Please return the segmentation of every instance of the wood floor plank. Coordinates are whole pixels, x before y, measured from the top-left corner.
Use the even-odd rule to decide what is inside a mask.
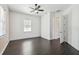
[[[67,43],[65,42],[61,44],[60,43],[60,39],[52,40],[48,40],[38,37],[40,38],[35,38],[25,39],[13,41],[10,42],[3,54],[4,55],[78,55],[79,53],[77,50],[72,47]]]

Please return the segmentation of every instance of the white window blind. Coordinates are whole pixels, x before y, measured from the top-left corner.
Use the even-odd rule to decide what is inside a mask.
[[[31,20],[24,20],[24,32],[28,32],[31,31]]]

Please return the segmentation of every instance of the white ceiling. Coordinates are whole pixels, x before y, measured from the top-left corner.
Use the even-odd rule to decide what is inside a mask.
[[[71,4],[39,4],[41,5],[41,9],[42,9],[46,10],[44,12],[40,12],[39,14],[29,12],[33,10],[28,7],[34,7],[34,4],[8,4],[8,5],[10,9],[10,10],[19,12],[27,14],[40,15],[41,15],[49,11],[55,12],[55,10],[63,10],[67,9],[70,5]]]

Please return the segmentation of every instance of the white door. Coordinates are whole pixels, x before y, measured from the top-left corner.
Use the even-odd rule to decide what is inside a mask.
[[[61,18],[60,27],[60,43],[62,43],[68,39],[68,17],[69,16],[65,15]]]
[[[60,22],[60,43],[63,43],[64,41],[64,37],[63,33],[64,35],[63,31],[63,27],[64,23],[63,24],[64,20],[63,22],[64,18],[64,16],[62,16]]]
[[[64,40],[65,42],[68,38],[68,15],[65,15],[64,18],[64,23],[63,21],[64,25],[63,30],[64,36]]]

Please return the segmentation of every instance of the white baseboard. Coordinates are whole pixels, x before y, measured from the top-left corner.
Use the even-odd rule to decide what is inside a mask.
[[[36,37],[32,37],[26,38],[14,39],[10,39],[10,41],[20,40],[24,39],[28,39],[35,38],[41,37],[42,36],[38,36]]]
[[[72,44],[71,45],[68,41],[67,43],[77,50],[78,52],[79,50],[79,49]],[[66,42],[66,41],[65,40],[65,42]]]

